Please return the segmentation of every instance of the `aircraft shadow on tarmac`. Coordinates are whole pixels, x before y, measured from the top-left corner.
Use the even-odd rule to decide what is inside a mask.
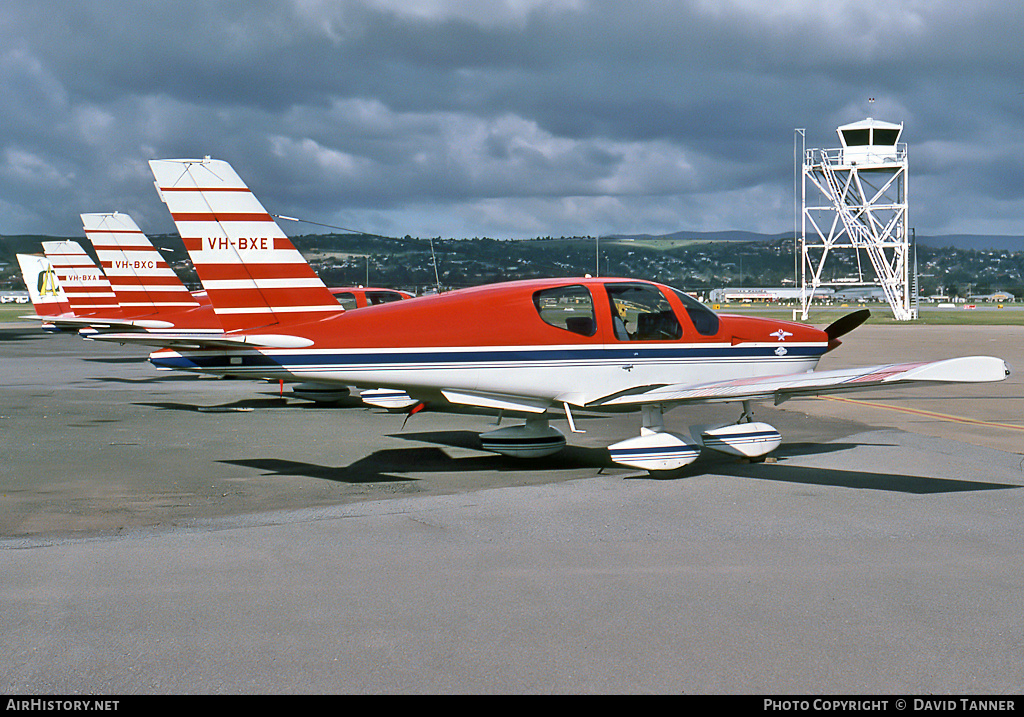
[[[900,448],[894,443],[863,443],[832,442],[828,443],[800,443],[784,444],[773,454],[779,462],[769,465],[720,460],[713,466],[715,472],[736,477],[814,485],[918,494],[932,494],[1021,488],[1019,485],[941,478],[918,475],[850,470],[839,468],[822,468],[792,465],[786,459],[837,452],[870,445],[877,446],[880,450]]]
[[[129,385],[142,384],[154,384],[173,381],[187,381],[193,378],[189,376],[181,375],[183,376],[161,376],[141,378],[134,378],[107,376],[99,377],[89,377],[84,380],[99,382],[123,384]]]
[[[304,476],[337,482],[354,484],[420,480],[408,474],[425,473],[517,472],[554,472],[563,473],[568,470],[614,467],[603,449],[567,447],[558,454],[539,461],[527,461],[494,454],[453,457],[440,447],[432,446],[378,450],[346,466],[333,467],[297,461],[269,458],[226,460],[221,463],[264,470],[274,475]],[[396,437],[421,440],[428,435],[435,442],[453,448],[467,448],[480,451],[476,433],[468,431],[449,431],[433,434],[404,434]]]
[[[300,476],[335,482],[356,484],[380,482],[413,481],[417,479],[401,476],[389,475],[381,470],[385,465],[378,466],[376,470],[360,465],[365,459],[349,466],[327,466],[298,461],[270,458],[227,460],[219,461],[224,464],[240,466],[264,471],[264,475],[285,476]],[[429,462],[432,456],[420,456]]]
[[[84,357],[79,360],[86,361],[84,362],[107,364],[141,364],[148,361],[148,357],[144,356],[140,357]]]
[[[435,444],[430,446],[378,450],[346,466],[327,466],[297,461],[269,458],[226,460],[222,463],[258,469],[274,475],[300,476],[351,484],[418,480],[416,473],[527,472],[535,474],[546,472],[562,474],[569,470],[596,469],[598,473],[610,468],[625,470],[611,462],[606,449],[568,446],[559,453],[540,460],[525,460],[490,454],[452,457],[443,447],[480,451],[477,433],[469,431],[441,431],[443,432],[395,434],[388,437]],[[847,443],[827,444],[791,444],[778,455],[779,463],[748,463],[728,456],[710,454],[684,469],[658,478],[678,480],[706,475],[718,475],[812,485],[918,494],[934,494],[1019,488],[1019,485],[939,478],[917,475],[797,466],[786,464],[787,458],[847,450],[864,445]],[[655,478],[646,472],[623,475],[623,479]],[[882,450],[889,446],[878,444]]]
[[[271,458],[225,460],[220,462],[263,470],[275,475],[293,475],[353,484],[419,480],[402,474],[487,471],[536,473],[588,469],[608,469],[629,470],[612,462],[606,449],[568,445],[557,454],[537,460],[511,458],[495,454],[459,456],[450,456],[443,447],[480,451],[479,437],[475,431],[448,431],[396,433],[387,437],[433,444],[440,447],[419,447],[377,450],[347,466],[325,466],[311,463]],[[790,465],[788,459],[840,452],[867,445],[863,443],[830,442],[826,443],[799,442],[785,444],[773,454],[776,463],[748,462],[708,451],[692,464],[680,470],[668,472],[657,479],[683,479],[706,475],[720,475],[803,484],[918,494],[933,494],[1021,488],[1019,485],[941,478],[919,475],[822,468]],[[185,403],[159,402],[141,404],[170,410],[191,411],[237,411],[289,406],[312,410],[329,407],[310,403],[291,404],[287,399],[264,394],[264,398],[251,398],[216,406],[200,406]],[[656,478],[651,473],[643,472],[624,475],[623,479]],[[344,406],[368,408],[353,397],[342,402]],[[894,444],[879,443],[878,449],[897,448]]]
[[[779,462],[771,463],[743,461],[730,456],[708,452],[694,463],[679,471],[670,472],[664,478],[683,479],[706,475],[720,475],[814,485],[918,494],[932,494],[1020,488],[1018,485],[942,478],[919,475],[862,471],[835,468],[829,469],[791,465],[786,460],[797,457],[841,452],[868,445],[863,443],[794,443],[783,446],[775,455]],[[572,468],[624,468],[612,463],[605,449],[567,447],[561,453],[538,462],[537,470],[564,470]],[[445,432],[441,433],[401,434],[394,437],[466,448],[479,448],[477,436],[471,432]],[[529,470],[530,461],[505,459],[503,470]],[[642,472],[623,476],[624,479],[654,478],[649,472]],[[441,464],[429,470],[444,470],[444,457],[449,463],[454,460],[442,453]],[[898,446],[884,444],[875,444],[882,450]],[[465,464],[465,470],[475,469],[471,464]]]
[[[168,410],[192,412],[220,412],[243,411],[281,407],[286,405],[285,399],[279,398],[248,398],[224,404],[212,405],[202,405],[174,402],[143,402],[135,405],[148,406]]]
[[[780,463],[769,466],[735,464],[716,467],[719,473],[738,477],[813,485],[827,486],[917,494],[932,494],[1021,488],[1020,485],[938,478],[916,475],[795,466]]]
[[[0,341],[16,341],[44,339],[48,336],[37,327],[39,326],[35,326],[30,330],[18,328],[12,329],[0,329]]]

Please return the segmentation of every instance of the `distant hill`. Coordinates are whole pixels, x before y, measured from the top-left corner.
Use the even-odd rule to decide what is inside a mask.
[[[753,242],[761,241],[768,242],[791,237],[792,233],[768,234],[736,230],[728,231],[703,232],[689,231],[680,231],[662,235],[642,234],[615,234],[602,236],[603,239],[662,240],[680,241],[684,240],[708,242],[730,241]]]
[[[967,250],[999,250],[1015,252],[1024,251],[1024,236],[954,234],[929,236],[917,234],[916,239],[919,244],[939,248],[950,247]],[[759,242],[772,242],[793,237],[790,232],[771,234],[741,231],[696,232],[689,231],[681,231],[662,235],[640,234],[615,234],[602,238],[645,240],[684,240],[713,242],[724,241]]]
[[[665,234],[616,234],[602,235],[602,239],[636,240],[640,241],[661,240],[705,242],[772,242],[792,237],[791,232],[773,233],[761,233],[737,230],[702,232],[684,230]],[[1015,252],[1024,251],[1024,236],[954,234],[929,236],[918,234],[916,239],[919,244],[937,248],[950,247],[969,250],[1001,250]],[[15,253],[40,253],[40,242],[68,239],[79,241],[88,251],[88,243],[83,236],[65,237],[30,235],[0,235],[0,261],[13,261]],[[335,242],[345,242],[349,244],[366,244],[370,237],[325,235]],[[180,242],[176,235],[166,235],[170,249],[175,250]],[[402,244],[404,240],[388,240],[393,244]],[[311,235],[305,238],[313,242],[318,235]],[[156,240],[157,235],[150,238]]]
[[[16,263],[16,254],[42,254],[42,241],[77,241],[83,249],[95,259],[95,252],[91,244],[83,234],[78,236],[15,235],[8,235],[0,236],[0,262]],[[181,255],[177,258],[187,259],[183,244],[177,235],[161,235],[150,235],[150,239],[157,246],[161,248],[169,247],[168,251]]]
[[[13,261],[16,254],[20,253],[25,254],[42,253],[41,242],[46,241],[58,241],[69,237],[58,237],[35,235],[25,235],[11,236],[9,235],[0,237],[0,259],[7,261]]]
[[[937,248],[951,247],[959,249],[976,250],[1001,250],[1014,252],[1024,251],[1024,236],[994,235],[978,235],[953,234],[949,235],[926,236],[917,235],[918,243]]]

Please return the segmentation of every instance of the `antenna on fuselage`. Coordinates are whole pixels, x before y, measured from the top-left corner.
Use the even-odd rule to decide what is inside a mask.
[[[434,251],[433,242],[432,238],[429,238],[432,261],[435,275],[435,285],[437,293],[440,294],[441,290],[439,279],[438,272],[436,257]]]

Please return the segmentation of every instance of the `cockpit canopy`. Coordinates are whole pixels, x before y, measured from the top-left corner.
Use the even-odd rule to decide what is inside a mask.
[[[598,323],[597,312],[610,312],[615,341],[652,341],[679,340],[685,335],[684,325],[691,325],[701,336],[713,336],[719,331],[719,317],[698,301],[683,292],[668,288],[682,305],[688,320],[681,321],[660,286],[641,282],[609,282],[602,285],[604,296],[597,296],[602,291],[595,286],[595,295],[591,295],[591,289],[581,284],[568,285],[539,290],[534,293],[533,300],[541,319],[549,324],[573,333],[588,337],[596,335]]]

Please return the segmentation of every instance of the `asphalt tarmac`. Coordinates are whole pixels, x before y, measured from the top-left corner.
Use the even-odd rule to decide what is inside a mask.
[[[7,326],[0,329],[0,615],[0,691],[9,694],[217,694],[296,693],[1018,694],[1024,682],[1024,378],[1019,371],[1002,383],[890,390],[756,407],[756,417],[777,426],[785,440],[769,463],[743,463],[725,456],[704,456],[670,481],[610,464],[604,446],[638,433],[639,416],[582,415],[565,452],[529,463],[478,451],[475,435],[493,427],[494,416],[470,411],[430,410],[406,417],[349,401],[327,409],[280,394],[278,385],[156,372],[141,350]],[[981,353],[995,355],[1024,371],[1024,327],[862,326],[822,361],[821,368]],[[737,418],[737,407],[715,406],[667,413],[668,429]]]

